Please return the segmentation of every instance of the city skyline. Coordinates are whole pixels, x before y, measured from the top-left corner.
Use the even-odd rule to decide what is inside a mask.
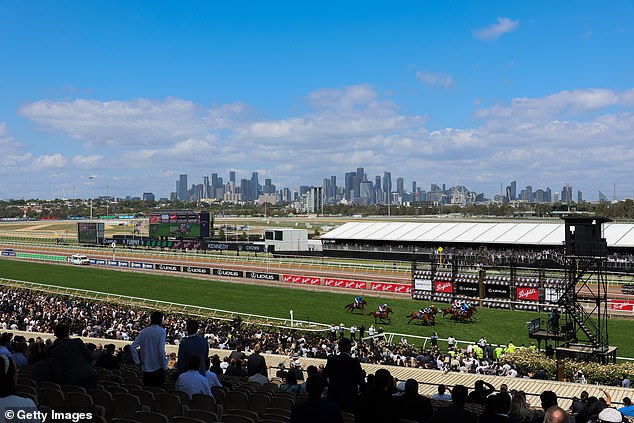
[[[634,4],[625,0],[617,0],[606,6],[592,1],[544,3],[462,1],[451,5],[440,2],[280,2],[272,3],[163,2],[153,6],[142,3],[85,1],[78,5],[57,1],[30,3],[8,0],[0,2],[0,44],[5,66],[0,69],[0,198],[87,198],[112,193],[122,197],[154,192],[157,198],[168,197],[180,173],[202,178],[212,170],[225,178],[233,171],[239,181],[257,171],[261,182],[270,178],[277,187],[322,186],[322,180],[336,174],[338,185],[345,185],[345,173],[361,167],[373,178],[391,172],[394,191],[399,176],[426,189],[432,184],[461,185],[493,199],[512,181],[558,192],[568,184],[587,201],[599,201],[599,191],[609,199],[634,198],[634,56],[630,53],[634,40]]]

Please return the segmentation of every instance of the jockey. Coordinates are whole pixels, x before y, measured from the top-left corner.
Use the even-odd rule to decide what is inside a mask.
[[[416,316],[420,319],[424,315],[426,311],[424,311],[428,308],[424,309],[420,309],[418,312],[418,316]]]
[[[455,310],[460,308],[461,304],[460,300],[456,300],[458,299],[454,300],[453,304],[452,305],[452,309]]]
[[[462,305],[462,312],[465,313],[469,310],[470,306],[468,302],[464,302]]]
[[[359,306],[361,303],[363,299],[364,298],[360,295],[361,296],[356,297],[354,301],[355,301],[355,306]]]
[[[384,312],[386,311],[388,306],[387,305],[386,303],[379,305],[378,311],[380,312]]]

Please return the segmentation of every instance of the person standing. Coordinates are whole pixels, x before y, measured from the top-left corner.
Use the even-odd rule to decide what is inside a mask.
[[[179,374],[183,373],[189,370],[189,364],[192,357],[197,355],[199,358],[199,367],[198,372],[204,376],[206,370],[204,360],[208,357],[209,347],[208,343],[202,336],[198,335],[199,323],[197,320],[191,319],[187,321],[186,325],[188,336],[182,339],[179,345],[177,362],[176,364]]]
[[[143,382],[145,386],[154,386],[164,388],[167,368],[167,361],[165,352],[166,330],[162,327],[164,316],[160,311],[156,311],[151,314],[150,321],[150,326],[142,329],[131,345],[130,351],[133,360],[136,365],[140,364],[143,372]],[[139,357],[137,348],[141,348],[141,357]]]
[[[356,331],[357,329],[355,325],[351,325],[349,329],[350,333],[350,337],[351,341],[356,341]]]
[[[92,354],[82,340],[78,338],[70,339],[69,334],[70,329],[68,325],[64,324],[59,324],[55,327],[54,332],[56,339],[48,351],[49,356],[57,361],[61,367],[62,378],[61,385],[75,385],[87,388],[92,388],[97,386],[98,378],[97,373],[92,364]]]
[[[363,372],[358,358],[354,358],[350,356],[351,346],[351,340],[344,338],[339,341],[339,354],[329,357],[326,365],[323,371],[323,377],[328,380],[329,387],[327,397],[330,400],[336,401],[342,411],[350,411],[354,409],[355,402],[355,398],[358,392],[358,387],[363,381]]]

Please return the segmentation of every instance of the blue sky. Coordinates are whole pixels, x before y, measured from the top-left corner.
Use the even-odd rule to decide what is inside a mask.
[[[597,200],[599,190],[611,197],[615,183],[617,198],[634,197],[634,1],[483,2],[409,1],[230,2],[0,1],[0,199],[82,197],[110,194],[140,196],[145,190],[167,197],[180,173],[187,173],[192,184],[215,172],[227,179],[230,170],[245,178],[257,170],[262,180],[270,177],[277,186],[320,185],[323,178],[336,174],[341,185],[344,173],[363,166],[370,177],[389,171],[427,189],[431,183],[461,184],[492,197],[514,179],[522,189],[526,185],[559,191],[565,183],[583,191],[586,200]]]

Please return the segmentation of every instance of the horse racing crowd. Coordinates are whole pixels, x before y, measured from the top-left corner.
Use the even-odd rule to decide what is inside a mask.
[[[498,390],[480,379],[472,389],[458,384],[450,392],[442,385],[431,399],[418,395],[418,383],[412,378],[399,387],[386,368],[364,378],[360,363],[403,366],[518,377],[523,375],[503,358],[504,352],[512,352],[512,343],[503,350],[491,347],[484,338],[460,350],[452,336],[448,338],[448,352],[439,351],[437,334],[432,335],[430,349],[417,348],[403,339],[397,344],[388,344],[377,330],[376,336],[357,340],[356,333],[341,327],[322,333],[303,333],[244,323],[240,320],[201,319],[193,325],[187,316],[176,313],[166,315],[139,307],[95,301],[16,288],[2,287],[0,292],[0,355],[6,355],[19,367],[47,360],[46,349],[64,348],[61,343],[68,335],[123,340],[143,339],[143,331],[164,330],[167,343],[179,345],[179,349],[196,337],[203,335],[208,347],[234,350],[221,364],[217,356],[211,363],[210,371],[247,377],[252,357],[259,357],[259,351],[286,356],[293,359],[293,371],[282,372],[287,381],[279,388],[306,392],[317,402],[294,406],[290,421],[314,421],[316,414],[338,409],[353,412],[357,421],[397,421],[401,418],[410,418],[420,422],[475,421],[473,410],[465,410],[465,404],[479,405],[480,422],[566,422],[569,414],[558,406],[556,394],[545,390],[541,397],[541,411],[536,407],[529,411],[525,393],[506,391],[504,383]],[[612,401],[606,393],[607,400],[587,397],[576,400],[577,415],[592,408],[598,416],[612,414],[613,420],[595,420],[613,422],[627,412],[625,407],[619,412],[610,406]],[[296,379],[301,378],[301,356],[328,359],[326,366],[319,369],[309,365],[304,388],[300,388]],[[191,380],[199,371],[201,357],[193,356],[182,374],[191,379],[175,382],[178,390],[179,382],[185,391],[193,386]],[[54,332],[58,340],[54,343],[12,335],[6,331]],[[127,365],[138,361],[128,346],[110,358]],[[111,343],[102,352],[98,346],[90,344],[94,357],[108,357],[114,351]],[[339,407],[327,410],[325,400],[318,401],[324,389],[325,381],[329,398]],[[453,400],[451,405],[433,409],[430,400]],[[362,386],[361,393],[349,398],[346,393],[348,387]],[[335,418],[321,421],[341,421],[338,410],[331,415]],[[545,378],[545,374],[532,372],[530,377]],[[155,327],[157,313],[162,328]],[[7,395],[0,395],[0,403],[7,400]],[[94,375],[85,380],[94,384]],[[265,371],[265,363],[256,367]],[[248,361],[244,351],[251,353]]]

